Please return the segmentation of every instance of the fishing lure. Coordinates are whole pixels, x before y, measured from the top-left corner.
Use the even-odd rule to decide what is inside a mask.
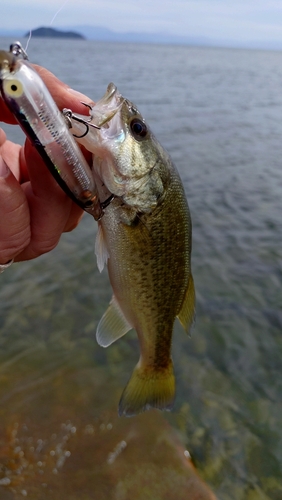
[[[96,187],[91,170],[75,140],[69,131],[67,124],[47,88],[38,74],[29,63],[27,54],[19,42],[16,42],[10,46],[10,52],[0,50],[0,90],[4,101],[17,120],[27,137],[31,140],[54,177],[63,190],[82,208],[98,221],[102,216],[105,203],[100,203]]]

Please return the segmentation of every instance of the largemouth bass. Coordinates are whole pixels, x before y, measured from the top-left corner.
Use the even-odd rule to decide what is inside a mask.
[[[191,267],[191,222],[189,210],[181,180],[167,153],[157,141],[134,104],[122,97],[114,85],[110,84],[104,97],[90,108],[90,118],[84,122],[71,119],[72,133],[82,138],[77,140],[93,153],[93,174],[101,202],[113,195],[113,199],[106,209],[100,221],[96,245],[97,262],[100,271],[107,262],[109,276],[114,295],[97,328],[97,342],[105,348],[133,328],[137,331],[140,347],[140,358],[122,395],[119,405],[119,414],[129,416],[151,408],[172,409],[175,393],[175,380],[171,356],[171,347],[174,321],[177,316],[187,333],[194,319],[195,295]]]

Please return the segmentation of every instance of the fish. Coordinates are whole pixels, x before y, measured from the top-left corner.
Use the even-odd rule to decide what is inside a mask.
[[[113,292],[113,297],[97,328],[96,335],[99,346],[107,347],[132,329],[136,330],[140,348],[140,358],[122,394],[119,404],[119,415],[132,416],[151,408],[171,410],[175,397],[175,378],[171,353],[172,338],[175,319],[178,318],[185,331],[189,333],[195,314],[195,291],[191,268],[191,248],[192,226],[189,208],[181,179],[168,154],[155,137],[135,105],[121,95],[112,82],[108,87],[105,96],[95,104],[88,104],[89,114],[84,125],[82,116],[71,119],[72,133],[82,137],[77,139],[93,156],[92,170],[100,200],[112,198],[98,224],[98,231],[95,248],[99,271],[107,264],[109,277]],[[85,125],[89,130],[85,134]]]

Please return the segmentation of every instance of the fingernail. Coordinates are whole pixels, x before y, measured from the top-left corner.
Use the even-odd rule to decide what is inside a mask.
[[[82,100],[83,102],[92,103],[92,102],[88,97],[81,93],[71,88],[68,88],[68,92],[72,94],[73,96],[77,97],[77,99],[81,101]]]
[[[2,157],[0,157],[0,178],[5,178],[9,175],[10,171],[10,170],[8,166],[5,161],[4,161]]]

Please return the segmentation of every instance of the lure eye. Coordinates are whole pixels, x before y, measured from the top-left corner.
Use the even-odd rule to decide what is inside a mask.
[[[146,124],[141,120],[137,118],[136,118],[132,120],[130,124],[130,128],[135,139],[140,140],[146,137],[148,129],[147,128]]]
[[[23,86],[21,82],[18,80],[14,79],[12,80],[8,80],[4,81],[3,86],[4,92],[11,97],[17,98],[22,96],[23,92]]]

